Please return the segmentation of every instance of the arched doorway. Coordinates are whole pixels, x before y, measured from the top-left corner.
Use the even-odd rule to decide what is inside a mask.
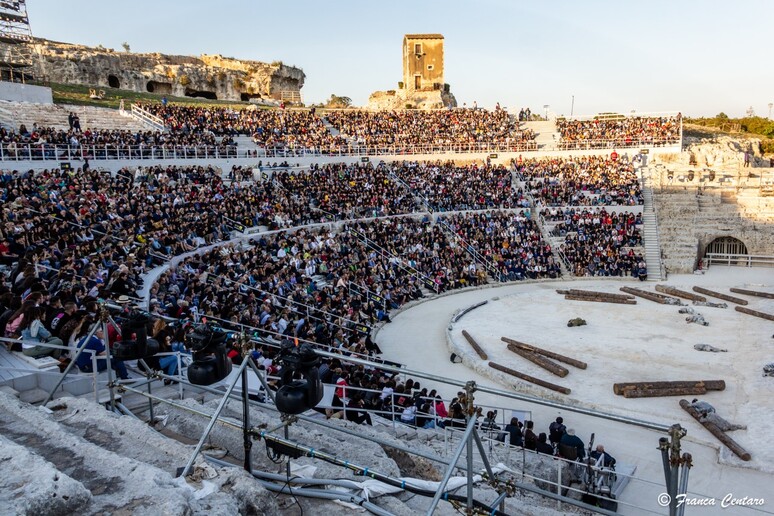
[[[705,256],[710,253],[740,255],[744,255],[748,254],[746,245],[739,239],[729,236],[721,237],[715,239],[707,245],[705,252]]]

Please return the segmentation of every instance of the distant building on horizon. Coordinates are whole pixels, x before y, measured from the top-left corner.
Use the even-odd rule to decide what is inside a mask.
[[[373,110],[394,109],[439,109],[456,107],[458,103],[450,91],[450,86],[444,82],[444,36],[440,34],[405,34],[403,38],[402,50],[403,66],[403,78],[398,84],[398,90],[377,91],[372,93],[369,98],[368,108]]]
[[[417,91],[428,91],[444,89],[444,36],[440,34],[406,34],[403,39],[403,81],[405,89]]]

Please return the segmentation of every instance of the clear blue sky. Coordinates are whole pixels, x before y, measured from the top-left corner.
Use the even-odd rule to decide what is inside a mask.
[[[119,49],[125,40],[134,51],[192,55],[211,53],[270,62],[277,60],[303,68],[307,78],[302,94],[306,103],[321,102],[333,93],[351,97],[356,105],[364,105],[371,91],[394,89],[401,78],[401,42],[404,33],[442,33],[445,37],[445,78],[459,102],[489,107],[498,102],[512,110],[528,106],[538,113],[548,103],[554,113],[569,114],[573,94],[575,115],[612,111],[680,111],[690,116],[715,115],[722,110],[730,116],[742,116],[750,105],[761,117],[769,113],[768,103],[774,102],[774,75],[771,40],[774,18],[774,0],[652,0],[647,2],[575,0],[551,1],[483,0],[474,2],[428,0],[377,2],[366,0],[327,1],[305,0],[262,2],[247,0],[130,0],[27,0],[33,35],[56,40]]]

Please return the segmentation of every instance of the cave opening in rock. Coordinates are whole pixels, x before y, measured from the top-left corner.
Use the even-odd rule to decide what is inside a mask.
[[[263,97],[259,94],[255,94],[242,92],[240,95],[241,100],[246,102],[252,99],[259,99]]]
[[[214,91],[200,90],[195,90],[190,88],[186,88],[184,95],[188,97],[200,98],[204,98],[212,100],[217,100],[217,95]]]
[[[120,88],[120,82],[117,76],[111,74],[109,75],[108,76],[108,83],[109,87],[114,88]]]
[[[146,90],[151,93],[164,94],[172,94],[172,84],[167,82],[148,81],[146,85]]]

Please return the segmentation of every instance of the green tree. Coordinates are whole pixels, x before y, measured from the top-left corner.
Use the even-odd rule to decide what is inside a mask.
[[[352,102],[351,98],[344,96],[338,96],[332,93],[329,99],[326,104],[326,107],[333,108],[345,108],[351,106]]]
[[[131,50],[130,46],[128,42],[123,42],[121,45],[126,53],[129,53]]]
[[[724,120],[728,120],[729,117],[723,112],[718,113],[715,118]]]

